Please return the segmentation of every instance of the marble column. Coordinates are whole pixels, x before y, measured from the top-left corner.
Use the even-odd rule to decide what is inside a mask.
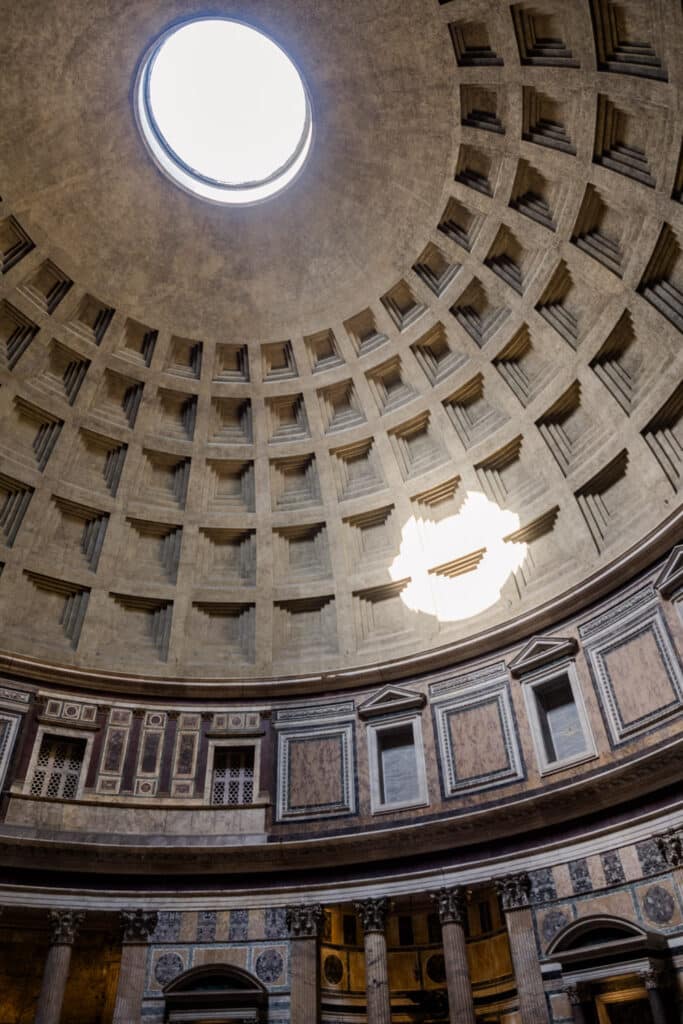
[[[496,880],[496,885],[504,913],[518,995],[520,1015],[524,1024],[549,1024],[548,1006],[545,995],[531,911],[529,903],[530,881],[528,874],[523,872]]]
[[[367,1024],[391,1024],[391,1005],[388,972],[387,948],[385,930],[390,901],[385,897],[367,899],[355,904],[356,911],[361,921],[364,933],[367,1011]]]
[[[313,905],[298,905],[287,908],[286,921],[290,939],[291,979],[290,1016],[291,1024],[316,1024],[320,1018],[319,952],[318,939],[323,918],[323,910],[320,904]]]
[[[592,1012],[590,992],[585,985],[567,985],[564,990],[568,998],[570,1005],[574,1024],[593,1024],[594,1016]]]
[[[59,1024],[64,996],[69,972],[73,945],[79,928],[84,918],[84,913],[67,910],[63,911],[51,910],[49,916],[51,931],[51,943],[45,964],[35,1020],[35,1024]]]
[[[138,909],[121,911],[122,935],[122,956],[113,1019],[113,1024],[140,1024],[141,1008],[144,989],[148,941],[157,924],[157,913]]]
[[[430,896],[437,905],[441,926],[448,995],[450,1024],[476,1024],[476,1020],[469,972],[464,925],[467,911],[464,892],[460,887],[443,888]]]
[[[683,829],[671,829],[663,834],[654,837],[660,852],[668,867],[671,868],[674,881],[679,893],[683,891]],[[677,971],[674,976],[670,999],[677,1006],[677,1019],[683,1023],[683,976]]]
[[[663,988],[663,979],[660,971],[653,968],[639,974],[646,987],[649,1005],[653,1021],[653,1024],[669,1024],[670,1020],[665,995]]]

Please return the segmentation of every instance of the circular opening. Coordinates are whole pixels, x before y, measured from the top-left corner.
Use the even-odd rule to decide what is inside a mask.
[[[269,197],[286,187],[302,169],[312,143],[312,122],[308,91],[294,63],[276,43],[254,28],[231,19],[204,18],[186,22],[167,31],[153,44],[142,61],[136,88],[136,113],[142,135],[155,161],[176,184],[197,196],[224,204],[250,204]]]

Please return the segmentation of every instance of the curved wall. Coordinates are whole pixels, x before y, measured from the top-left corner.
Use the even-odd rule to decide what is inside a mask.
[[[507,851],[575,829],[592,832],[596,822],[641,797],[644,810],[655,791],[669,791],[683,769],[680,729],[683,683],[679,654],[682,632],[681,579],[683,552],[679,545],[667,559],[599,605],[549,632],[489,657],[426,676],[307,701],[141,701],[19,683],[6,675],[0,696],[7,728],[21,725],[4,746],[7,775],[2,847],[7,865],[79,870],[99,887],[98,872],[185,876],[184,887],[228,872],[269,886],[268,875],[299,877],[302,868],[329,879],[353,865],[356,872],[404,859],[409,873],[422,864],[452,864],[455,848],[469,859],[490,858],[504,839]],[[378,754],[382,730],[409,727],[417,760],[417,789],[383,796]],[[250,789],[212,790],[223,749],[254,752]],[[46,745],[50,737],[82,748],[76,779],[68,790],[55,790]],[[386,762],[400,776],[402,764]],[[548,751],[549,731],[557,747]]]
[[[376,3],[353,39],[358,66],[351,75],[341,55],[356,27],[347,5],[324,4],[324,15],[263,3],[259,15],[300,59],[317,105],[317,148],[301,180],[274,203],[241,212],[208,211],[155,173],[135,132],[126,89],[154,22],[175,14],[152,1],[94,25],[74,0],[64,9],[41,13],[30,63],[19,58],[36,5],[13,9],[3,44],[22,87],[7,96],[3,121],[0,439],[0,608],[5,652],[38,661],[157,679],[271,680],[359,672],[433,651],[447,664],[462,645],[508,642],[589,598],[580,589],[672,519],[678,505],[681,465],[681,236],[680,9],[674,4],[628,7],[618,31],[649,42],[642,61],[608,55],[602,4],[549,5],[545,13],[487,4]],[[70,39],[52,23],[65,17],[82,30],[75,90]],[[546,31],[564,43],[560,55],[528,40]],[[47,94],[40,68],[66,68]],[[97,112],[108,99],[107,146]],[[55,147],[34,147],[32,138],[49,131]]]

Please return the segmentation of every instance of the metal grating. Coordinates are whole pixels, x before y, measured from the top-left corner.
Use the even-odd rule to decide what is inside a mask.
[[[240,747],[238,748],[218,748],[215,753],[212,792],[212,804],[217,805],[243,805],[252,803],[254,791],[254,747]]]
[[[78,787],[85,750],[85,741],[56,736],[43,735],[31,787],[31,795],[59,799],[76,799]]]

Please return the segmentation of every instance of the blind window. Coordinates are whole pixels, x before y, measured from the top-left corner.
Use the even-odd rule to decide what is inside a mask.
[[[379,732],[377,736],[380,791],[382,804],[405,803],[418,799],[420,795],[414,737],[412,725],[408,724],[389,730]]]
[[[61,799],[76,799],[79,782],[86,746],[85,740],[61,736],[46,735],[43,736],[31,787],[31,795]]]
[[[220,805],[243,805],[252,803],[254,792],[254,747],[236,747],[234,748],[219,748],[215,750],[212,796],[212,803]]]
[[[561,678],[535,688],[542,738],[546,756],[548,763],[565,760],[579,755],[586,750],[586,741],[570,683],[567,678]]]

